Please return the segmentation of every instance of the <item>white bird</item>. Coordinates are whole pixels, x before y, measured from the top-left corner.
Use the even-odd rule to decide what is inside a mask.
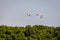
[[[31,12],[29,12],[25,14],[28,16],[31,16]]]
[[[40,16],[41,20],[43,17],[44,16],[40,13],[41,14],[36,14],[36,16]]]

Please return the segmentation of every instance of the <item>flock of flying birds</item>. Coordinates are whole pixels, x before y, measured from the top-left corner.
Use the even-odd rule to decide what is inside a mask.
[[[35,16],[39,16],[41,20],[43,17],[43,16],[41,12],[36,14],[35,15]],[[25,14],[28,16],[32,16],[31,12],[29,12]]]

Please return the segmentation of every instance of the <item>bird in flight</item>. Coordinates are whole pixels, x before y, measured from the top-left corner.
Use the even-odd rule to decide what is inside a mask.
[[[42,19],[43,17],[42,13],[39,13],[35,15],[38,16]]]
[[[32,12],[29,12],[25,14],[28,16],[32,16],[31,13]]]

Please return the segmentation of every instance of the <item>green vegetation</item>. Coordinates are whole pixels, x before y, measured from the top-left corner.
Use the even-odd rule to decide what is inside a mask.
[[[20,27],[16,26],[14,27],[12,26],[0,25],[0,40],[60,40],[60,27],[53,27],[41,25],[33,25],[35,26],[28,25],[24,27]]]

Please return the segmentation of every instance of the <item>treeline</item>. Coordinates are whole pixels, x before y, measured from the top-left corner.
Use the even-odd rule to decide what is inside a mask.
[[[41,25],[33,25],[35,26],[28,25],[24,27],[22,27],[14,26],[16,27],[4,25],[0,25],[0,40],[60,40],[60,27],[53,27]]]

